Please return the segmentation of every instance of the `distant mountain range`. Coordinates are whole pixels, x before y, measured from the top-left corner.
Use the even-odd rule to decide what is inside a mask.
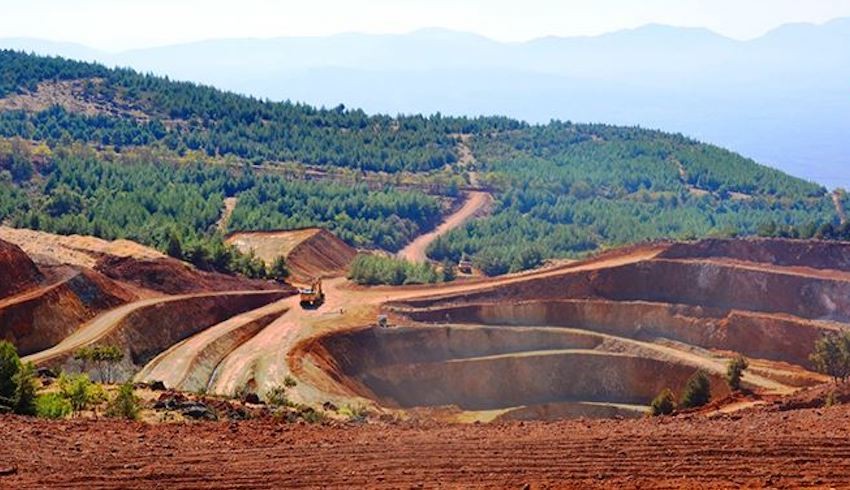
[[[705,30],[655,25],[593,37],[548,37],[522,43],[502,43],[468,33],[429,29],[401,35],[342,34],[326,37],[215,40],[116,53],[101,52],[84,46],[31,39],[0,39],[0,47],[102,62],[208,84],[256,97],[307,102],[314,105],[360,107],[370,112],[505,115],[538,123],[553,119],[635,125],[679,132],[726,147],[793,174],[830,186],[850,187],[850,19],[840,19],[821,25],[797,24],[783,26],[753,41],[736,41]]]

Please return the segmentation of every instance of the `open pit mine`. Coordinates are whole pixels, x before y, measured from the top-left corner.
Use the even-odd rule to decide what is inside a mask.
[[[0,338],[12,341],[25,359],[42,366],[80,369],[72,354],[80,347],[108,342],[126,351],[119,372],[124,379],[163,383],[170,389],[225,395],[248,391],[262,395],[290,376],[297,382],[290,395],[299,404],[365,405],[380,413],[455,421],[485,421],[519,419],[641,417],[654,396],[667,387],[677,394],[697,369],[709,374],[715,401],[730,394],[722,378],[729,360],[740,353],[751,360],[743,386],[759,396],[746,402],[730,399],[728,407],[713,405],[716,410],[742,409],[828,380],[813,370],[809,357],[817,338],[850,325],[850,243],[764,239],[653,243],[608,251],[584,260],[503,277],[466,279],[440,285],[368,288],[352,284],[341,275],[354,253],[324,233],[300,233],[300,240],[323,240],[317,245],[291,243],[294,237],[283,236],[287,248],[300,254],[294,270],[324,277],[325,302],[318,308],[302,309],[295,288],[280,283],[247,280],[203,272],[133,243],[60,236],[9,228],[0,230],[0,295]],[[262,247],[274,246],[272,235],[263,235]]]

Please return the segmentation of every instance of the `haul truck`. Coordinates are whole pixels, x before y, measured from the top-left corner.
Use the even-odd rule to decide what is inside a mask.
[[[309,288],[303,288],[299,290],[300,296],[300,303],[303,308],[317,308],[324,302],[325,296],[322,287],[321,279],[314,279]]]

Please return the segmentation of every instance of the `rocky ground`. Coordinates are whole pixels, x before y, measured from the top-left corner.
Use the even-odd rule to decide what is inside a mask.
[[[456,425],[387,422],[311,424],[267,417],[258,420],[152,424],[107,420],[42,421],[8,416],[0,417],[0,436],[5,450],[0,455],[0,488],[111,488],[177,488],[408,487],[548,488],[552,487],[613,488],[847,487],[850,481],[850,406],[782,411],[777,404],[736,414],[711,417],[688,415],[659,419],[540,422]]]

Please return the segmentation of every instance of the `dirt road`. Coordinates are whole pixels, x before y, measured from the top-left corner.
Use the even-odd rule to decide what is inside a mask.
[[[276,318],[294,306],[294,298],[287,298],[233,317],[209,328],[173,346],[153,359],[135,376],[136,380],[144,382],[162,381],[168,388],[194,392],[208,389],[210,380],[220,362],[237,347],[254,336]]]
[[[216,223],[216,229],[223,233],[227,231],[228,224],[231,216],[237,204],[238,200],[236,197],[229,197],[223,199],[223,207],[221,215],[219,219]]]
[[[119,326],[122,320],[132,313],[146,307],[192,298],[224,296],[258,295],[269,294],[269,291],[232,291],[181,295],[146,299],[126,304],[101,314],[79,327],[74,333],[67,337],[63,341],[51,348],[22,358],[23,362],[31,362],[38,364],[66,355],[81,347],[92,343],[108,335],[111,331]]]
[[[850,407],[844,405],[826,409],[771,412],[761,409],[733,416],[591,421],[587,420],[470,425],[388,425],[380,424],[330,426],[290,424],[271,421],[162,425],[149,425],[109,420],[39,421],[0,415],[0,437],[5,443],[0,457],[0,469],[12,474],[0,477],[0,488],[164,488],[187,489],[218,488],[370,487],[387,488],[455,487],[466,488],[663,488],[830,488],[850,486]]]
[[[313,336],[335,330],[343,330],[368,325],[374,322],[382,304],[392,301],[401,301],[422,297],[463,292],[467,293],[527,280],[592,269],[617,266],[648,259],[657,255],[661,249],[648,247],[633,252],[572,264],[491,279],[438,285],[395,287],[357,287],[343,278],[328,280],[323,284],[327,297],[326,303],[318,310],[306,310],[297,305],[297,298],[290,299],[292,307],[255,336],[232,351],[219,364],[209,386],[209,393],[229,395],[246,386],[261,393],[278,384],[289,374],[300,381],[292,396],[297,402],[322,403],[329,400],[344,403],[350,400],[338,392],[339,386],[326,378],[324,373],[308,363],[303,363],[295,351],[300,342]],[[197,356],[197,350],[186,355]]]
[[[486,192],[475,191],[467,193],[467,198],[463,205],[455,212],[448,217],[434,230],[426,234],[421,235],[396,254],[399,257],[414,262],[425,262],[427,258],[425,253],[428,246],[440,236],[450,231],[463,225],[473,217],[487,208],[492,201],[492,197]]]
[[[842,199],[841,193],[840,195],[838,191],[832,192],[832,199],[838,216],[841,224],[847,223],[848,220]]]

